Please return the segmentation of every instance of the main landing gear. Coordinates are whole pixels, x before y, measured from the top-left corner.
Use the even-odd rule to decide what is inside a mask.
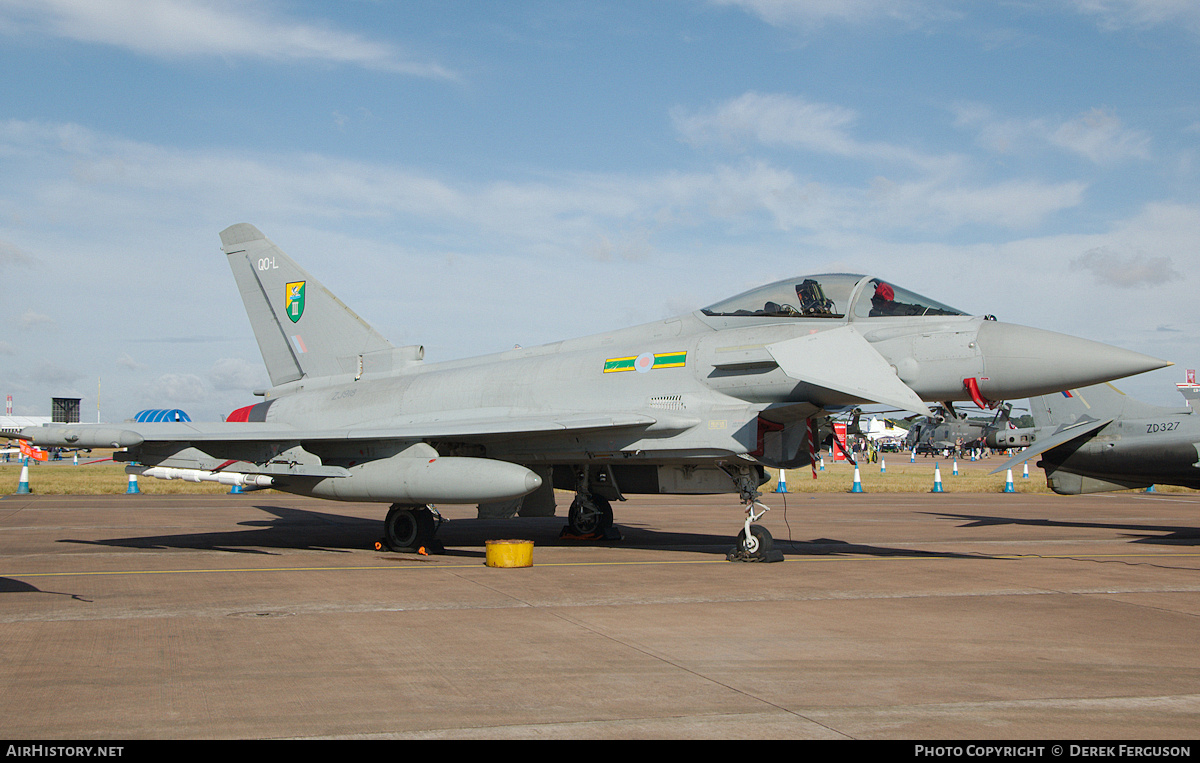
[[[611,469],[607,467],[589,467],[585,465],[575,467],[575,496],[568,510],[568,523],[560,533],[560,538],[572,540],[621,540],[621,534],[613,525],[613,511],[609,500],[624,500]]]
[[[568,510],[568,525],[560,532],[560,537],[581,540],[617,540],[621,538],[619,531],[613,527],[614,514],[609,500],[598,495],[587,493],[577,493]]]
[[[444,545],[433,537],[444,520],[432,506],[417,506],[393,504],[389,509],[384,522],[385,536],[375,544],[376,550],[387,550],[398,552],[418,553],[424,555],[444,553]]]

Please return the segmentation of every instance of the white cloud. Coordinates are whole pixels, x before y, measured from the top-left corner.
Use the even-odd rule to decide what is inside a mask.
[[[531,182],[461,183],[399,166],[368,164],[310,154],[248,155],[218,150],[182,150],[113,138],[76,126],[11,121],[0,124],[0,147],[10,188],[0,190],[0,202],[19,211],[27,230],[53,224],[68,213],[73,228],[111,231],[113,219],[137,228],[139,239],[168,227],[176,240],[183,220],[200,242],[210,240],[213,231],[236,221],[312,226],[352,221],[398,228],[410,247],[426,232],[440,251],[492,252],[505,247],[536,258],[608,257],[617,261],[652,261],[665,237],[731,225],[759,231],[873,230],[881,226],[905,231],[952,230],[961,225],[1026,228],[1082,201],[1082,183],[1027,180],[987,182],[946,171],[918,173],[919,177],[855,182],[837,178],[820,182],[765,159],[720,164],[692,173],[608,174],[565,174]],[[738,99],[746,109],[775,113],[778,121],[756,133],[780,143],[788,139],[827,150],[905,156],[904,148],[861,144],[836,130],[850,115],[822,105],[808,110],[798,99]],[[696,136],[703,137],[720,124],[751,130],[746,111],[718,109],[691,122]],[[121,252],[137,278],[157,273],[169,254],[138,246]],[[931,158],[917,169],[957,167],[957,160]],[[105,260],[96,256],[80,259],[80,269],[101,271]],[[614,242],[613,232],[627,230],[627,242]]]
[[[738,141],[748,138],[767,145],[784,145],[844,155],[859,153],[856,143],[847,136],[846,131],[858,118],[854,111],[837,106],[810,102],[798,96],[775,94],[762,94],[751,92],[725,102],[708,112],[690,114],[679,108],[672,110],[672,117],[676,128],[685,139],[693,143],[705,143],[713,140]]]
[[[970,8],[938,0],[709,0],[713,5],[739,8],[773,26],[807,30],[819,29],[833,24],[856,25],[885,22],[902,24],[908,27],[918,28],[940,20],[961,18]],[[1066,0],[1066,5],[1083,14],[1097,18],[1101,28],[1112,32],[1130,28],[1139,29],[1172,24],[1185,28],[1192,32],[1200,32],[1200,5],[1193,0]]]
[[[215,390],[222,391],[236,391],[248,394],[257,388],[264,388],[269,387],[269,380],[261,362],[252,363],[240,358],[224,358],[215,362],[209,371],[208,378]]]
[[[52,316],[42,313],[37,312],[31,309],[28,309],[21,314],[19,321],[22,329],[29,329],[43,327],[52,327],[56,326],[56,321]]]
[[[31,379],[42,384],[60,388],[64,392],[70,391],[75,380],[80,379],[81,373],[63,367],[50,361],[41,361],[30,375]]]
[[[25,252],[15,245],[0,239],[0,265],[7,265],[11,264],[22,265],[28,265],[32,262],[32,258]]]
[[[1079,11],[1099,17],[1101,26],[1106,29],[1114,31],[1129,28],[1144,28],[1168,24],[1176,24],[1187,28],[1193,32],[1200,32],[1200,5],[1193,0],[1073,0],[1073,4]]]
[[[410,61],[394,46],[333,29],[325,24],[299,22],[273,14],[268,5],[219,0],[0,0],[0,30],[15,34],[31,30],[81,42],[111,45],[152,57],[168,59],[217,56],[243,58],[261,58],[281,62],[311,60],[353,65],[421,77],[452,78],[456,75],[436,63]]]
[[[1170,281],[1182,279],[1182,274],[1175,270],[1171,258],[1166,256],[1149,256],[1141,252],[1123,254],[1107,246],[1092,249],[1071,260],[1071,268],[1088,271],[1101,283],[1122,288],[1134,288],[1162,284]]]
[[[115,362],[118,367],[133,371],[141,371],[147,369],[146,365],[137,361],[127,353],[123,353]]]
[[[917,178],[895,179],[877,176],[864,188],[807,181],[787,170],[759,163],[746,165],[737,173],[724,166],[718,172],[713,209],[722,214],[755,209],[769,212],[782,229],[828,227],[848,229],[881,225],[902,229],[951,229],[965,225],[983,225],[1022,229],[1041,223],[1049,216],[1082,203],[1086,184],[1075,181],[1053,182],[1025,179],[988,182],[970,178],[967,159],[953,154],[927,155],[900,145],[857,140],[850,132],[858,117],[854,111],[834,105],[817,103],[792,95],[748,93],[701,112],[672,111],[674,123],[683,138],[691,144],[740,144],[792,149],[847,158],[873,165],[887,163],[919,172]],[[1099,154],[1103,143],[1079,129],[1077,139]],[[960,109],[959,122],[982,119],[982,110],[971,111]]]
[[[715,5],[738,7],[772,25],[791,27],[815,27],[830,23],[858,24],[881,20],[914,23],[944,11],[939,10],[937,3],[913,0],[711,0]]]
[[[683,139],[695,145],[716,141],[735,144],[748,140],[765,146],[788,147],[855,159],[901,163],[935,171],[944,170],[955,162],[954,157],[934,157],[921,154],[905,147],[879,142],[864,142],[851,137],[850,130],[859,117],[855,111],[835,105],[811,102],[799,96],[784,94],[764,94],[751,92],[725,102],[708,111],[693,113],[677,108],[672,111],[672,120]]]
[[[207,398],[208,390],[203,380],[194,374],[183,374],[169,373],[162,375],[147,386],[143,393],[143,397],[151,402],[152,406],[163,406],[167,404],[180,405],[201,402]]]
[[[1126,159],[1149,159],[1149,136],[1143,132],[1125,128],[1117,117],[1104,109],[1094,109],[1089,112],[1062,124],[1048,138],[1050,143],[1078,154],[1097,164],[1108,164]]]
[[[943,182],[917,182],[896,184],[877,179],[875,183],[875,199],[880,211],[893,226],[902,228],[919,224],[923,227],[947,230],[966,225],[984,225],[1017,229],[1028,228],[1041,223],[1049,216],[1082,203],[1086,185],[1079,182],[1046,183],[1034,180],[1014,180],[985,185]]]
[[[1143,131],[1125,127],[1119,118],[1108,109],[1096,108],[1063,122],[1058,122],[1043,118],[1025,119],[997,117],[989,107],[979,104],[962,104],[955,108],[955,126],[976,130],[978,145],[997,153],[1011,155],[1033,155],[1047,147],[1075,154],[1096,164],[1109,165],[1128,160],[1145,160],[1150,158],[1150,136]]]

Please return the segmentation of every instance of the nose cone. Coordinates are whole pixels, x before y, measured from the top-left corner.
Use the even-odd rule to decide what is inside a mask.
[[[1162,368],[1173,364],[1140,353],[1068,335],[1011,324],[984,320],[978,332],[977,342],[983,357],[986,378],[979,378],[979,388],[984,397],[991,400],[1015,399],[1086,386]]]

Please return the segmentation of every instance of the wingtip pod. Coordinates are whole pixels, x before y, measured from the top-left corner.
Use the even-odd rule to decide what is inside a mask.
[[[978,331],[978,343],[984,359],[986,377],[979,379],[979,390],[989,400],[1015,399],[1053,393],[1063,390],[1100,383],[1167,367],[1172,363],[1134,351],[1068,335],[1014,324],[985,321]]]

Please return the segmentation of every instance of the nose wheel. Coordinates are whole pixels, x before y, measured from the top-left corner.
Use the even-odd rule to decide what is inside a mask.
[[[727,555],[727,561],[750,562],[778,562],[784,559],[782,552],[774,548],[773,537],[764,526],[751,524],[763,516],[769,508],[752,499],[747,501],[745,522],[737,537],[736,545]],[[762,511],[756,512],[755,507],[761,507]]]

